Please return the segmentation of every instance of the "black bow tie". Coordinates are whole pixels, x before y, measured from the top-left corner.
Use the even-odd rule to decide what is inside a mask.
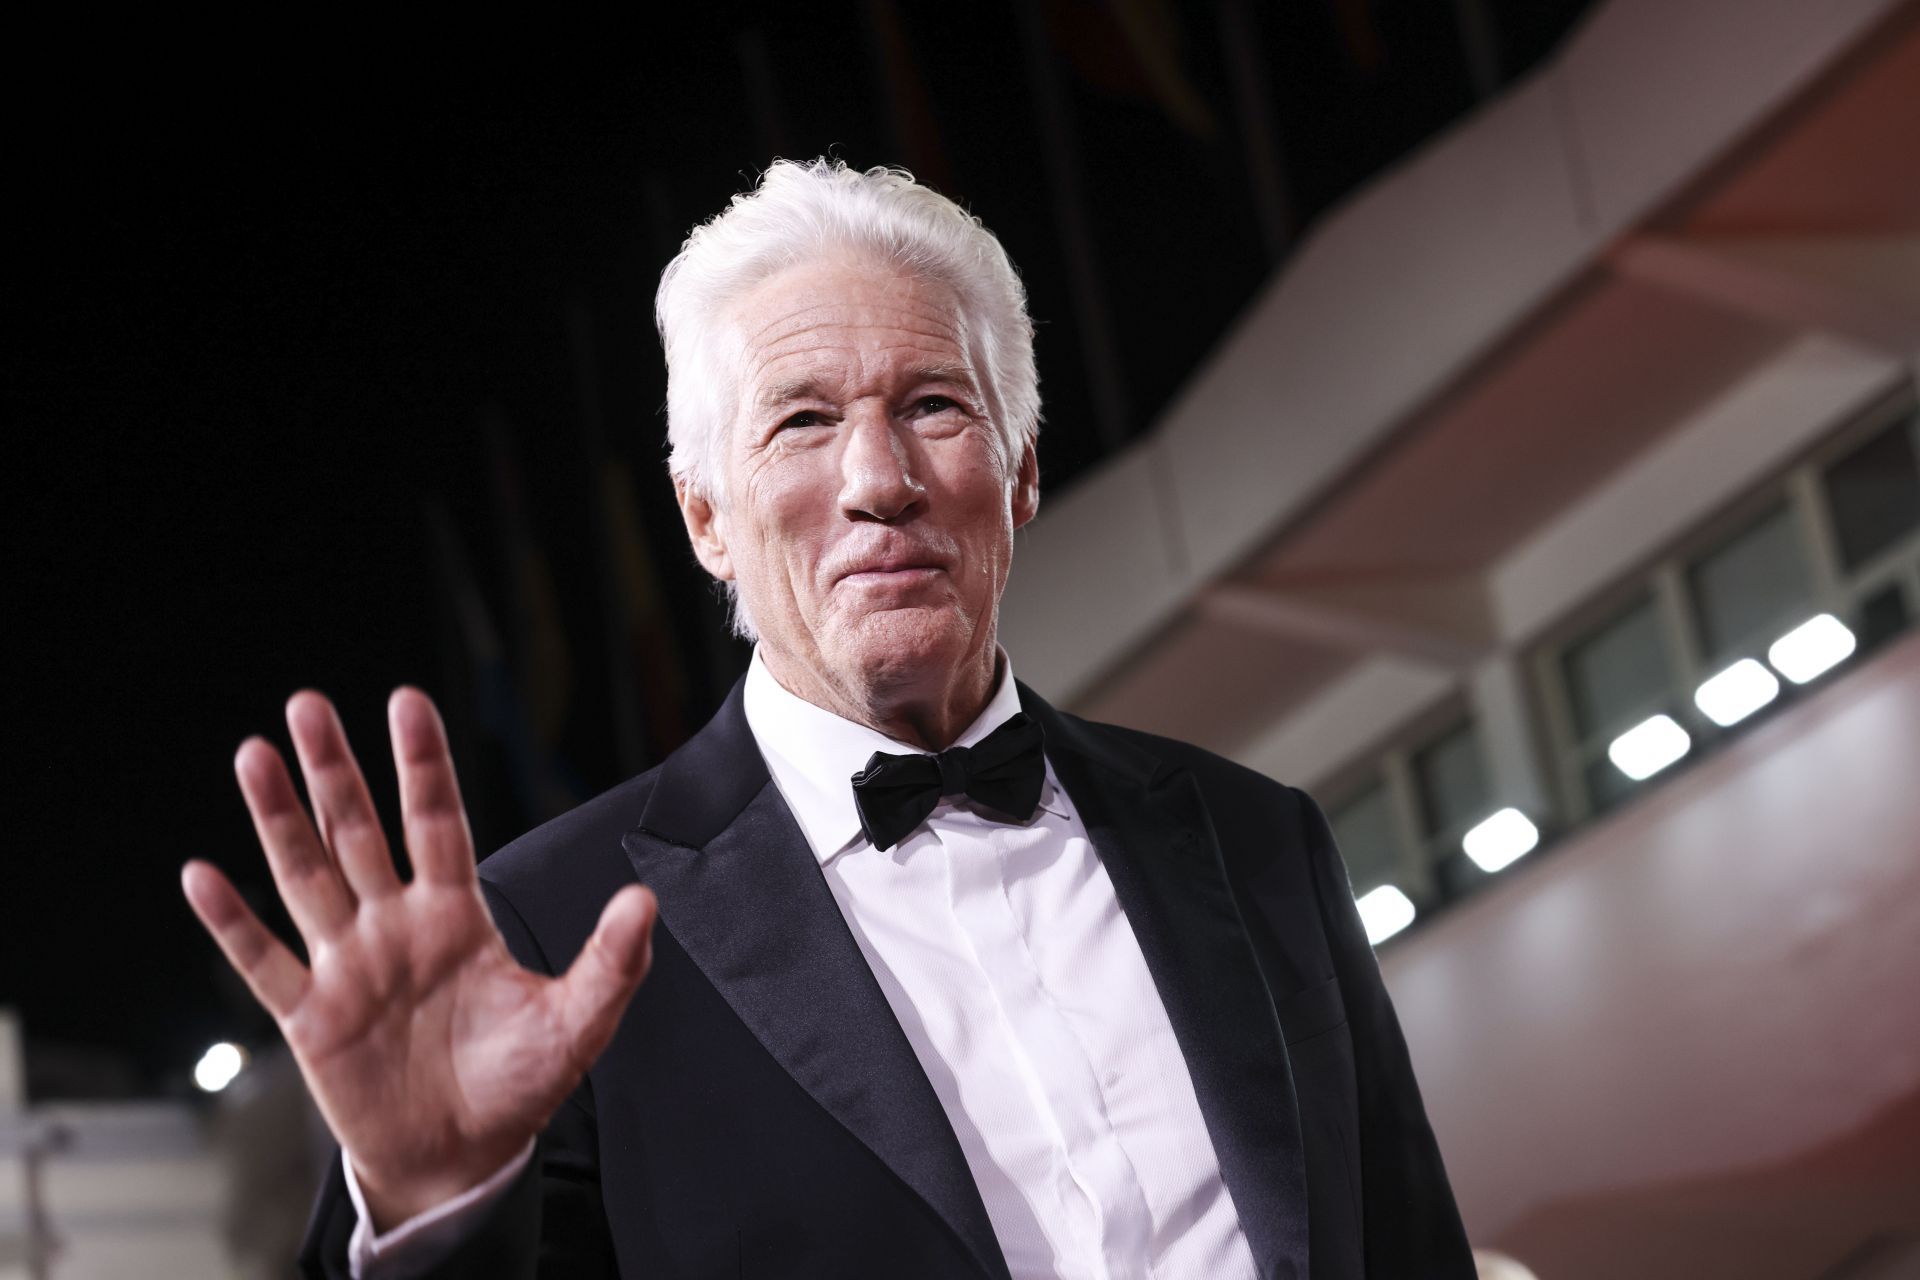
[[[983,806],[1022,822],[1029,820],[1037,806],[1044,782],[1043,734],[1039,723],[1019,712],[971,748],[955,746],[936,755],[873,753],[865,768],[851,777],[854,795],[864,835],[877,849],[886,850],[901,841],[931,814],[943,796],[964,794]]]

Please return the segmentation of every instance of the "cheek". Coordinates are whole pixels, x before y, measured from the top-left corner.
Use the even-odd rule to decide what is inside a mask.
[[[826,520],[818,511],[821,489],[817,483],[784,484],[764,486],[755,493],[755,540],[763,577],[772,590],[804,601],[818,591],[818,571],[831,546]]]
[[[1013,529],[1010,510],[1003,490],[975,496],[966,513],[968,534],[963,535],[966,561],[966,580],[970,586],[983,591],[996,591],[1009,572],[1013,543]]]

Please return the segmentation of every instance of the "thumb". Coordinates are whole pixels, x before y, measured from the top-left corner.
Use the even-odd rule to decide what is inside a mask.
[[[645,886],[628,886],[615,895],[605,907],[594,933],[568,971],[552,990],[573,1057],[583,1073],[611,1039],[626,1006],[651,964],[651,934],[657,914],[657,900]]]

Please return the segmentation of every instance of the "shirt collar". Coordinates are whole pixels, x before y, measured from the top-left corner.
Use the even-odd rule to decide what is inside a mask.
[[[822,865],[855,842],[865,844],[850,781],[876,750],[897,754],[918,754],[921,750],[812,704],[787,690],[769,671],[757,646],[744,683],[744,713],[773,779]],[[973,746],[1022,709],[1010,662],[1001,651],[999,681],[986,707],[960,736],[955,745]],[[1067,809],[1049,762],[1040,807],[1064,817]]]

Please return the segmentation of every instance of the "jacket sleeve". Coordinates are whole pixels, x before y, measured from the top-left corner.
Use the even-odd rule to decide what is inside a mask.
[[[1476,1273],[1466,1235],[1413,1073],[1405,1042],[1355,904],[1349,880],[1324,816],[1310,796],[1296,791],[1318,902],[1352,1035],[1360,1129],[1362,1226],[1367,1276],[1388,1280],[1416,1277],[1472,1279]]]
[[[538,1141],[533,1159],[466,1239],[418,1280],[615,1280],[618,1274],[609,1225],[601,1201],[597,1151],[597,1132],[589,1083],[584,1081],[553,1117]],[[357,1220],[336,1152],[317,1201],[298,1260],[306,1280],[350,1280],[347,1247]],[[543,973],[552,972],[528,928],[502,893],[483,880],[481,888],[509,949],[524,967]]]

